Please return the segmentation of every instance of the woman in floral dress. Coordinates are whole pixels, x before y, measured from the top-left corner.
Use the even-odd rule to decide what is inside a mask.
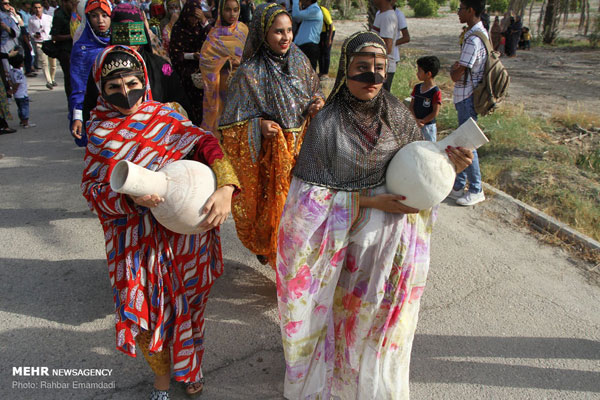
[[[401,204],[406,197],[386,193],[384,183],[386,167],[396,151],[414,140],[423,140],[420,131],[407,108],[387,91],[381,90],[387,70],[385,44],[376,33],[360,32],[349,37],[344,43],[335,87],[326,104],[310,125],[294,170],[292,181],[279,228],[277,266],[277,290],[286,367],[284,394],[287,399],[408,399],[408,371],[411,347],[417,320],[420,299],[425,285],[429,262],[429,240],[435,217],[435,209],[417,210]],[[472,154],[467,150],[449,148],[447,152],[459,172],[471,162]]]

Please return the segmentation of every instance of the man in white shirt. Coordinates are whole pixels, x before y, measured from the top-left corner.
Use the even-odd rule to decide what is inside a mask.
[[[386,90],[391,91],[392,82],[396,69],[396,64],[398,60],[395,55],[394,50],[396,46],[396,42],[398,26],[398,19],[392,5],[391,0],[374,0],[374,4],[379,10],[375,18],[373,25],[373,31],[377,32],[382,38],[386,45],[388,57],[387,77],[383,86]]]
[[[45,40],[49,40],[52,21],[52,17],[43,13],[43,7],[40,0],[34,0],[32,6],[34,13],[29,20],[28,29],[35,44],[34,46],[36,57],[41,63],[42,69],[47,82],[46,87],[51,90],[53,89],[53,81],[51,72],[49,68],[49,63],[47,55],[42,50],[42,44]],[[56,69],[56,65],[54,62],[54,70]]]
[[[52,17],[54,16],[54,13],[56,9],[56,7],[53,7],[48,0],[42,0],[43,12],[43,13],[48,15]]]

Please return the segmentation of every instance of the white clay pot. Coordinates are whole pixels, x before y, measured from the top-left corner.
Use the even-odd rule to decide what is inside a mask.
[[[216,190],[216,179],[212,170],[206,165],[196,161],[184,160],[175,161],[158,171],[152,171],[125,160],[118,162],[111,174],[110,184],[113,191],[137,197],[150,194],[157,194],[165,200],[159,205],[150,209],[157,221],[165,227],[174,232],[182,234],[195,234],[204,232],[199,227],[206,215],[201,213],[207,200]]]
[[[401,201],[404,205],[421,210],[430,208],[439,203],[447,197],[451,191],[455,180],[456,174],[454,166],[445,152],[446,146],[461,147],[474,150],[489,141],[471,117],[449,136],[438,142],[416,141],[401,148],[391,160],[386,172],[386,186],[389,193],[406,196],[406,200]]]

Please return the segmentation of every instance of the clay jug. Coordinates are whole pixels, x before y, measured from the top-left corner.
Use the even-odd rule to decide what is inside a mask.
[[[150,209],[157,221],[165,227],[174,232],[182,234],[195,234],[204,232],[198,227],[207,215],[201,212],[207,200],[216,190],[216,179],[212,170],[207,166],[199,162],[187,160],[174,161],[158,171],[152,171],[125,160],[118,162],[111,174],[110,184],[113,191],[134,196],[141,196],[155,193],[162,197],[165,201]]]
[[[415,141],[401,148],[392,159],[386,171],[386,186],[389,193],[406,196],[403,204],[420,210],[430,208],[446,198],[452,189],[456,175],[454,166],[445,152],[447,146],[468,148],[466,149],[474,150],[489,141],[471,117],[451,134],[439,142]]]

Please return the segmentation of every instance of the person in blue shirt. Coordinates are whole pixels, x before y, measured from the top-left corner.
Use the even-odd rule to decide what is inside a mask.
[[[71,54],[71,81],[72,91],[70,97],[70,109],[71,132],[77,145],[84,148],[88,142],[83,124],[83,106],[88,78],[97,55],[110,43],[111,7],[110,2],[106,0],[89,0],[86,5],[84,21],[85,27],[79,39],[74,43]]]
[[[316,71],[317,66],[320,54],[319,42],[323,24],[323,14],[316,0],[293,0],[292,9],[292,16],[295,22],[300,23],[300,26],[294,39],[294,43],[303,51],[310,61],[312,68]],[[302,1],[302,11],[299,6],[299,1]]]
[[[31,41],[29,33],[27,28],[31,14],[31,3],[27,2],[23,2],[18,12],[22,19],[24,23],[20,28],[21,32],[20,43],[24,50],[24,63],[25,73],[27,77],[33,77],[37,76],[33,69],[33,58]]]

